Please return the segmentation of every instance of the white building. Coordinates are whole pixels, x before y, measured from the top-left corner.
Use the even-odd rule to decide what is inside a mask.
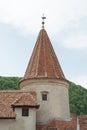
[[[67,79],[65,77],[62,70],[60,65],[53,48],[45,29],[43,28],[42,28],[37,39],[32,55],[23,78],[19,83],[20,91],[0,91],[0,130],[51,130],[76,130],[76,117],[74,116],[70,117],[69,102],[69,98],[68,93],[69,83]]]

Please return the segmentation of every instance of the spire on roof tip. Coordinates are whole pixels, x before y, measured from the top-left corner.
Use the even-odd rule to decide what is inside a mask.
[[[42,28],[44,28],[44,23],[45,25],[44,19],[46,19],[46,18],[43,13],[42,20]]]

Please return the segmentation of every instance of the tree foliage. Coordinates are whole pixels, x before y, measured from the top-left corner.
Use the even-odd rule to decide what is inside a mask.
[[[15,88],[15,90],[19,89],[18,84],[18,83],[21,78],[17,77],[1,77],[0,75],[0,90],[14,90]]]
[[[87,89],[84,88],[79,85],[74,84],[76,83],[70,82],[69,93],[70,108],[71,113],[73,113],[77,115],[87,115]],[[18,84],[18,83],[21,78],[19,77],[0,77],[0,90],[12,90],[16,89],[15,90],[19,89]]]
[[[70,109],[71,113],[74,113],[78,115],[82,115],[87,114],[87,89],[84,88],[79,85],[74,84],[76,83],[70,82],[69,93],[69,95],[70,99],[69,97],[70,105]]]

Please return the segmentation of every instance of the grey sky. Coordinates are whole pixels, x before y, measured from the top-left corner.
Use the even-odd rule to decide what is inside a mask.
[[[42,1],[38,0],[37,1],[31,0],[33,1],[27,0],[4,0],[0,0],[0,75],[5,76],[23,76],[31,54],[33,47],[34,47],[37,36],[41,28],[41,19],[42,13],[45,13],[46,17],[47,17],[45,27],[48,34],[51,40],[51,41],[61,65],[66,77],[70,80],[87,87],[87,55],[87,0],[50,0],[46,0]]]

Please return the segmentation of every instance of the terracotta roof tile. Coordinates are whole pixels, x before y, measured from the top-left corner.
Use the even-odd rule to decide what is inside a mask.
[[[56,78],[65,80],[65,77],[62,70],[58,60],[55,53],[49,38],[45,30],[46,29],[41,29],[41,30],[37,39],[32,55],[30,61],[28,65],[23,79],[22,80],[22,81],[26,79],[37,78]]]
[[[14,102],[17,106],[19,103],[20,107],[22,104],[22,106],[25,105],[32,106],[36,106],[34,107],[38,106],[35,100],[36,93],[34,92],[29,93],[31,92],[27,92],[23,91],[25,92],[21,91],[0,91],[0,118],[16,118],[15,111],[14,113],[12,106]],[[17,105],[16,103],[17,101]],[[34,95],[31,95],[32,94]]]
[[[16,99],[14,103],[12,103],[12,106],[18,107],[21,106],[27,106],[36,107],[37,106],[38,107],[39,106],[36,102],[35,98],[29,93],[28,94],[25,93],[21,94],[17,100]]]
[[[81,130],[87,130],[87,115],[83,115],[85,116],[79,116],[80,129]]]
[[[77,128],[77,120],[76,116],[72,116],[72,120],[70,121],[66,121],[55,119],[46,124],[43,125],[42,123],[42,125],[40,124],[37,125],[37,130],[56,130],[57,127],[57,130],[76,130]]]

